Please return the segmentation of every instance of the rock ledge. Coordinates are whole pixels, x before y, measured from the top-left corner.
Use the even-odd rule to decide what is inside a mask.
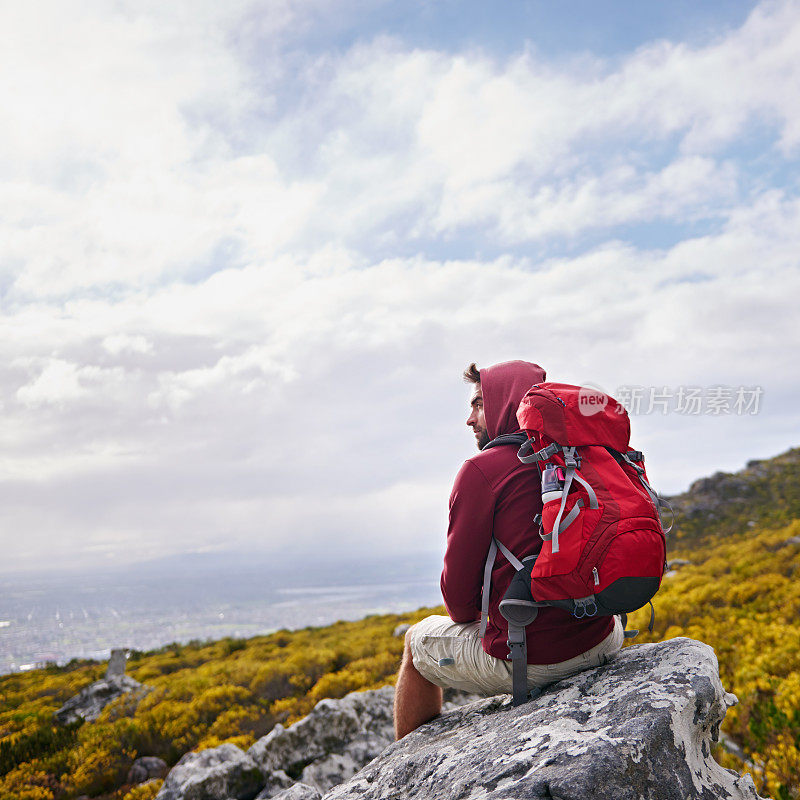
[[[280,726],[254,744],[246,754],[231,744],[185,756],[168,776],[156,800],[326,800],[662,800],[759,800],[752,779],[722,768],[711,756],[711,743],[718,740],[720,723],[737,698],[723,691],[713,648],[693,640],[683,638],[625,648],[611,663],[549,686],[539,698],[514,709],[507,694],[454,707],[397,743],[391,742],[392,687],[351,694],[340,700],[322,700],[308,716],[287,729]]]

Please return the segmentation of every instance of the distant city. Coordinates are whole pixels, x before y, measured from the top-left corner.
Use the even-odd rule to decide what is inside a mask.
[[[74,658],[106,659],[114,646],[147,651],[176,641],[211,640],[227,637],[245,638],[284,628],[292,629],[329,624],[340,619],[357,619],[371,613],[399,612],[442,603],[438,585],[438,559],[430,556],[409,557],[401,562],[382,560],[355,565],[319,564],[314,568],[249,559],[238,555],[173,558],[119,570],[0,577],[0,674],[33,669],[49,663],[64,664]]]

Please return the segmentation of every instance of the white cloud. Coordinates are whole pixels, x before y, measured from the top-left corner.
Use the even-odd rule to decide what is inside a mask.
[[[90,367],[79,368],[78,365],[58,359],[50,359],[43,367],[41,371],[34,380],[18,389],[15,396],[25,405],[58,404],[79,399],[85,396],[89,391],[84,382],[85,378],[93,378],[97,371]]]
[[[144,336],[138,335],[133,336],[126,334],[114,334],[106,337],[102,343],[103,347],[112,355],[118,355],[123,352],[128,352],[144,354],[152,351],[152,343],[147,340]]]
[[[800,296],[800,206],[795,185],[779,174],[796,165],[799,13],[792,3],[762,5],[741,28],[701,47],[661,41],[609,62],[590,58],[552,64],[531,49],[499,62],[480,52],[456,53],[408,47],[390,36],[281,60],[286,43],[336,13],[336,6],[312,0],[301,5],[276,3],[59,6],[42,26],[37,9],[2,7],[0,22],[18,35],[0,57],[24,78],[0,89],[1,190],[0,355],[1,530],[25,530],[30,557],[67,556],[80,540],[94,552],[244,546],[438,548],[452,475],[471,451],[460,372],[472,359],[482,364],[519,357],[540,361],[555,379],[607,386],[764,385],[767,412],[751,419],[634,418],[637,441],[648,450],[650,477],[668,491],[682,489],[690,479],[790,445],[797,426],[794,356],[799,344],[793,299]],[[625,226],[674,226],[654,244],[619,232]],[[759,171],[753,151],[781,169]],[[687,466],[685,442],[699,445]]]
[[[406,51],[390,40],[380,39],[323,68],[334,75],[317,103],[289,121],[292,129],[321,132],[321,168],[338,201],[346,192],[354,199],[326,233],[345,240],[399,221],[405,232],[418,236],[460,233],[465,228],[498,224],[509,243],[562,234],[567,230],[681,216],[715,216],[719,202],[736,192],[736,168],[725,151],[750,129],[774,129],[773,145],[791,157],[800,114],[796,53],[800,26],[795,4],[783,3],[759,7],[741,29],[708,45],[692,48],[679,43],[661,42],[643,47],[618,64],[585,59],[555,69],[531,52],[511,56],[505,64],[479,54],[445,56],[436,52]],[[552,219],[566,202],[566,220],[556,225]],[[412,224],[403,219],[410,208],[415,209]],[[663,161],[658,170],[651,167],[653,159]],[[513,217],[525,208],[520,225]],[[587,202],[590,214],[581,215]]]
[[[591,229],[663,219],[679,222],[710,216],[722,216],[727,212],[726,205],[736,197],[736,172],[732,165],[718,165],[709,158],[691,157],[677,159],[658,172],[640,172],[628,164],[606,170],[599,175],[580,175],[562,182],[546,184],[534,194],[510,181],[484,185],[475,191],[450,195],[443,202],[436,224],[442,232],[470,221],[476,224],[495,218],[502,241],[516,243],[558,235],[574,236]]]

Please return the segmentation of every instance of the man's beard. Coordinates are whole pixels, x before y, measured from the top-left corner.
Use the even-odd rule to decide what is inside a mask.
[[[490,439],[487,429],[479,429],[476,433],[477,443],[478,449],[481,450],[489,443]]]

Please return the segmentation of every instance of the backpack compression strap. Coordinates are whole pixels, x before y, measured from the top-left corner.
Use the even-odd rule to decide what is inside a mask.
[[[518,457],[521,462],[526,464],[535,463],[539,461],[546,461],[561,450],[561,446],[555,443],[552,443],[546,447],[538,451],[533,451],[533,446],[530,440],[526,438],[518,452]]]
[[[619,456],[636,471],[639,480],[649,495],[660,517],[660,507],[667,506],[672,514],[672,521],[668,529],[663,529],[663,522],[661,527],[665,534],[669,533],[674,525],[675,515],[674,510],[668,501],[660,497],[647,481],[644,476],[644,469],[637,462],[643,459],[640,451],[632,451],[625,453],[619,453]]]

